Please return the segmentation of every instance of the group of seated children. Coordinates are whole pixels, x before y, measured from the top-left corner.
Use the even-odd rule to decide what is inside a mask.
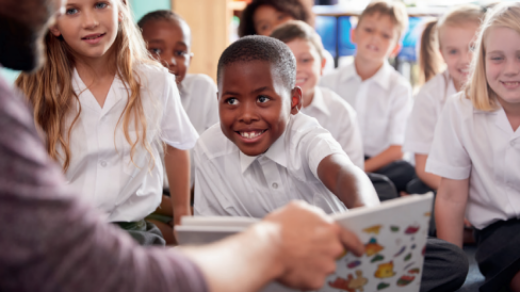
[[[520,290],[520,167],[520,35],[520,3],[500,4],[485,15],[484,9],[471,5],[459,6],[428,25],[422,37],[421,64],[426,82],[414,100],[410,84],[386,60],[399,52],[399,41],[407,27],[408,17],[403,3],[386,0],[371,2],[360,16],[352,37],[358,48],[353,63],[322,76],[330,62],[318,36],[308,23],[308,14],[297,0],[272,1],[255,0],[245,9],[240,30],[242,37],[223,52],[218,62],[217,87],[208,76],[187,74],[191,59],[191,30],[179,15],[168,11],[151,12],[139,21],[140,32],[133,23],[126,1],[98,2],[72,0],[45,37],[47,62],[38,72],[21,74],[16,85],[27,95],[34,108],[35,121],[44,133],[49,154],[61,165],[70,184],[113,223],[128,231],[141,245],[173,243],[173,227],[185,215],[191,215],[190,192],[194,190],[194,213],[198,216],[216,215],[261,217],[295,199],[303,200],[333,214],[352,208],[377,205],[380,200],[415,192],[417,187],[438,191],[435,206],[438,238],[428,238],[420,291],[454,291],[463,284],[468,268],[467,258],[460,248],[465,217],[475,229],[478,248],[476,258],[486,281],[480,291]],[[415,153],[415,167],[403,160],[403,150]],[[165,173],[169,184],[169,196],[161,197]],[[381,180],[390,188],[380,188]],[[440,57],[447,66],[443,71]]]

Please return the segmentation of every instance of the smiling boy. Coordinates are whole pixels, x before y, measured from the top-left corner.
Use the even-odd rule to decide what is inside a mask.
[[[399,41],[407,28],[408,18],[404,4],[398,1],[382,0],[371,2],[361,14],[356,28],[353,32],[353,40],[358,46],[353,64],[338,69],[334,72],[322,78],[319,84],[334,91],[353,106],[356,111],[362,136],[365,158],[365,171],[378,173],[387,176],[395,185],[398,191],[405,191],[407,183],[415,177],[414,167],[402,160],[403,155],[402,146],[404,142],[406,123],[412,108],[411,89],[410,83],[388,64],[387,59],[397,53],[399,49]]]
[[[286,45],[275,39],[262,36],[243,37],[226,49],[219,60],[217,77],[220,123],[207,130],[200,138],[194,151],[196,170],[195,193],[195,215],[221,215],[263,217],[269,212],[296,199],[301,199],[319,207],[328,213],[339,212],[355,207],[378,204],[378,198],[367,176],[353,164],[331,134],[321,127],[315,119],[299,113],[302,103],[302,90],[295,86],[296,76],[296,64],[294,56]]]

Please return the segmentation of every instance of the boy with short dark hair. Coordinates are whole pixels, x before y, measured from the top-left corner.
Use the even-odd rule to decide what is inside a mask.
[[[222,215],[263,217],[269,212],[296,199],[301,199],[319,207],[328,213],[344,211],[348,208],[379,204],[378,198],[367,176],[353,164],[337,142],[315,119],[299,113],[302,102],[302,90],[296,86],[296,64],[294,56],[285,44],[273,38],[261,36],[243,37],[226,49],[219,60],[217,77],[220,118],[220,123],[207,130],[200,138],[194,150],[196,172],[194,209],[196,215]]]
[[[405,191],[407,183],[413,179],[415,175],[414,167],[402,160],[403,156],[402,148],[407,120],[412,108],[411,87],[408,81],[387,63],[387,59],[399,51],[399,41],[408,27],[408,17],[404,4],[398,1],[381,0],[370,3],[362,13],[352,36],[353,40],[357,45],[357,51],[353,64],[338,69],[329,75],[324,76],[321,80],[321,85],[331,89],[337,93],[354,107],[357,113],[363,141],[365,156],[365,171],[386,175],[395,185],[398,191]]]

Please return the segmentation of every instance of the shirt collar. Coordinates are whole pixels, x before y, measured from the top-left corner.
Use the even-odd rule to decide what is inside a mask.
[[[378,71],[377,71],[375,75],[365,81],[374,81],[386,90],[390,87],[390,79],[393,68],[391,66],[386,60]],[[361,79],[357,73],[354,61],[353,63],[345,67],[340,81],[346,81],[354,77]]]
[[[319,87],[315,87],[315,90],[313,99],[311,103],[308,107],[309,108],[315,108],[319,110],[325,114],[325,115],[330,116],[331,114],[327,106],[323,97],[323,93],[321,89]]]
[[[271,160],[284,167],[287,167],[287,161],[285,153],[285,139],[287,130],[287,126],[286,129],[282,135],[276,140],[266,152],[257,156],[248,156],[240,151],[240,160],[241,170],[243,174],[255,160],[260,157],[265,157]]]

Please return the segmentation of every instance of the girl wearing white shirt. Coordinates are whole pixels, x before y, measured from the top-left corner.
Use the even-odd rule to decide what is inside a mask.
[[[456,97],[448,100],[444,108],[435,132],[435,137],[425,170],[441,177],[435,208],[438,237],[461,246],[463,221],[465,215],[475,228],[475,236],[478,247],[476,257],[480,270],[487,279],[479,291],[499,291],[505,287],[520,292],[520,107],[520,2],[509,2],[497,6],[488,14],[479,34],[473,61],[470,80],[467,88]]]
[[[422,77],[426,82],[415,98],[414,106],[407,125],[406,137],[404,146],[404,150],[415,154],[415,169],[419,178],[414,180],[408,184],[407,189],[408,193],[421,193],[430,189],[437,190],[440,182],[440,176],[425,172],[426,161],[432,144],[435,127],[440,114],[447,99],[462,90],[463,86],[467,81],[472,54],[471,47],[484,15],[483,9],[475,5],[461,5],[455,7],[442,17],[427,24],[422,36],[419,60]],[[445,64],[447,69],[439,73],[439,69]]]
[[[173,76],[149,57],[144,43],[130,16],[129,8],[125,0],[67,0],[65,13],[58,17],[55,24],[46,36],[47,62],[41,69],[32,74],[22,74],[17,83],[33,104],[36,123],[43,129],[46,138],[49,155],[61,163],[71,186],[79,190],[83,197],[105,214],[108,221],[115,223],[127,230],[140,244],[160,244],[165,242],[157,228],[142,219],[154,211],[160,202],[162,192],[163,168],[160,153],[165,144],[165,165],[170,183],[173,187],[173,206],[177,221],[184,215],[190,214],[189,201],[189,148],[193,147],[198,136],[182,108]]]

